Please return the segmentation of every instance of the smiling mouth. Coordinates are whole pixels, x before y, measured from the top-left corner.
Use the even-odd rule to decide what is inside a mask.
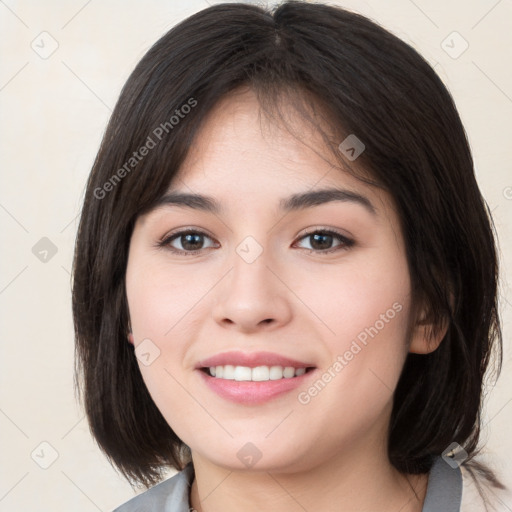
[[[315,369],[315,367],[309,367],[277,366],[265,366],[265,365],[253,367],[229,365],[218,365],[220,366],[204,367],[199,369],[209,376],[221,380],[230,380],[240,382],[259,382],[274,381],[297,378]]]

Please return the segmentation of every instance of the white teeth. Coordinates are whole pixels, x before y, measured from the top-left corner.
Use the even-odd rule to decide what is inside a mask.
[[[268,366],[260,366],[252,369],[252,380],[255,381],[265,381],[269,380],[269,376],[270,372]]]
[[[223,371],[222,378],[229,380],[233,380],[235,377],[235,367],[231,365],[226,365],[223,367]]]
[[[239,381],[248,381],[252,380],[252,372],[251,368],[247,367],[238,366],[235,368],[234,375],[234,380]]]
[[[280,366],[273,366],[271,367],[270,368],[270,380],[278,380],[283,378],[283,368]]]
[[[295,376],[295,368],[291,367],[285,367],[283,370],[283,377],[286,378],[291,378]]]
[[[279,380],[285,378],[291,378],[305,374],[307,368],[300,368],[276,366],[259,366],[254,368],[241,366],[226,365],[224,366],[209,367],[209,374],[213,377],[229,380],[244,381],[254,381],[256,382],[272,380]]]

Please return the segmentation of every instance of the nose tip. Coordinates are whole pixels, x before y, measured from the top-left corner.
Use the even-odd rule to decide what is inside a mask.
[[[291,314],[290,306],[286,298],[286,288],[268,267],[266,263],[261,245],[252,237],[246,237],[245,241],[238,245],[237,252],[241,248],[242,255],[238,254],[231,272],[226,277],[225,283],[219,288],[217,301],[213,311],[214,319],[225,327],[238,328],[247,332],[284,324],[289,321]],[[258,256],[253,258],[258,251]],[[261,246],[261,252],[257,249]]]

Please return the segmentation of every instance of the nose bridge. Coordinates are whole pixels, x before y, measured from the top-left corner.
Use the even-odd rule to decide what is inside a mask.
[[[260,243],[254,236],[248,235],[236,246],[232,261],[233,271],[230,279],[232,291],[247,297],[251,301],[262,299],[262,295],[266,295],[267,301],[276,284],[271,282],[272,274],[267,267],[271,264],[272,256],[268,247],[269,244],[265,242]]]
[[[217,321],[237,325],[245,330],[255,329],[259,325],[265,325],[272,321],[280,324],[288,319],[290,312],[286,297],[286,289],[269,268],[273,267],[274,258],[269,249],[257,240],[255,236],[248,235],[237,245],[230,261],[231,270],[221,291],[215,307],[214,314]]]

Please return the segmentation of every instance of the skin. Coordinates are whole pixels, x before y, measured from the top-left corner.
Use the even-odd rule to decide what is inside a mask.
[[[150,365],[138,364],[150,394],[172,429],[191,448],[196,477],[190,492],[191,506],[198,511],[270,510],[289,511],[422,511],[428,475],[402,475],[388,462],[386,443],[394,390],[408,352],[425,353],[435,349],[444,335],[427,344],[425,323],[418,322],[409,339],[407,333],[411,311],[411,283],[399,222],[391,196],[358,180],[331,164],[319,134],[299,117],[291,117],[291,124],[310,146],[302,143],[277,124],[260,124],[258,100],[250,90],[244,90],[221,101],[202,126],[195,143],[168,190],[199,193],[215,197],[224,209],[219,215],[174,205],[158,208],[138,218],[132,235],[126,277],[126,287],[132,331],[130,340],[136,347],[147,338],[161,352]],[[213,393],[203,382],[195,368],[196,362],[227,350],[269,351],[316,364],[317,379],[350,347],[353,340],[397,303],[402,308],[307,405],[299,402],[297,393],[308,390],[309,384],[259,405],[236,404]],[[367,197],[375,207],[375,216],[358,203],[334,201],[284,215],[279,209],[279,200],[288,195],[332,186],[351,190]],[[178,237],[165,248],[156,245],[173,231],[192,227],[208,234],[199,240],[199,253],[191,255],[173,253],[171,248],[185,250],[187,240]],[[334,229],[355,242],[350,248],[335,238],[320,248],[305,231]],[[248,263],[235,250],[246,236],[252,236],[264,250],[254,262]],[[250,441],[261,454],[261,459],[249,469],[236,455]],[[322,248],[339,248],[323,255]]]

